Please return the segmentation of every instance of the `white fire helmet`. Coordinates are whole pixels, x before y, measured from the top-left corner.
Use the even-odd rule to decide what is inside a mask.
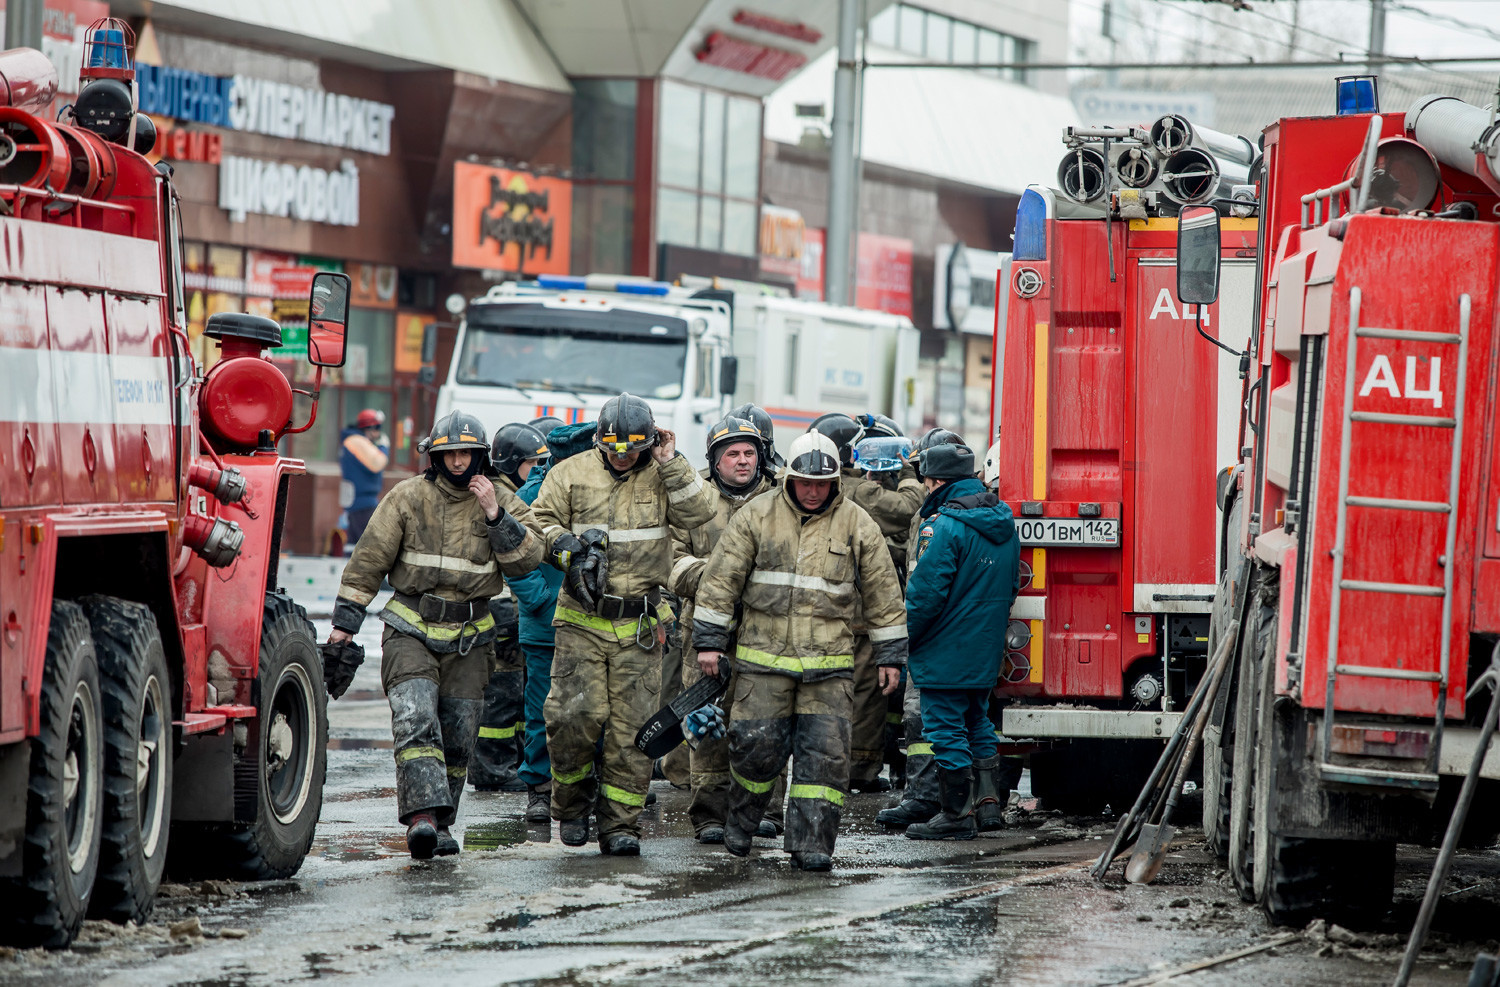
[[[999,441],[997,440],[987,451],[984,462],[983,479],[985,486],[991,490],[997,489],[999,476]]]

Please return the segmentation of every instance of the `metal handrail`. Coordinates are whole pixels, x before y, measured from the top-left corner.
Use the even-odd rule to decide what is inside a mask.
[[[1355,188],[1355,179],[1352,177],[1332,186],[1301,196],[1301,228],[1306,230],[1337,218],[1337,197]],[[1383,117],[1377,114],[1371,118],[1367,136],[1361,153],[1359,175],[1359,195],[1350,212],[1362,212],[1366,206],[1373,174]],[[1323,220],[1321,204],[1324,199],[1328,200],[1328,218]],[[1309,207],[1311,207],[1311,221],[1309,221]]]

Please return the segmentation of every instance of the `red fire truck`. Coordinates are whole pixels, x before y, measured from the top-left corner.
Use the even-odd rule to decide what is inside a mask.
[[[222,359],[203,377],[189,352],[182,285],[178,209],[168,167],[149,164],[150,121],[134,113],[129,29],[118,20],[95,24],[86,43],[84,81],[69,124],[51,123],[27,112],[55,87],[55,74],[39,53],[16,49],[0,59],[0,319],[0,897],[0,940],[19,945],[66,946],[87,914],[123,922],[148,916],[171,849],[173,870],[188,874],[265,878],[295,873],[309,849],[320,807],[325,765],[326,702],[318,647],[304,612],[277,588],[277,562],[289,481],[304,465],[278,455],[275,441],[293,428],[293,387],[262,351],[282,344],[282,329],[270,319],[232,314],[213,317],[206,330],[222,346]],[[342,274],[315,283],[310,358],[321,366],[341,365],[349,285]]]
[[[1210,477],[1238,460],[1241,352],[1250,336],[1257,239],[1253,203],[1240,203],[1221,228],[1222,298],[1198,312],[1175,299],[1177,212],[1184,205],[1251,193],[1243,184],[1256,149],[1246,141],[1199,129],[1171,115],[1149,127],[1069,129],[1057,189],[1028,188],[1019,206],[1008,294],[998,305],[997,385],[992,425],[998,434],[999,495],[1015,512],[1027,585],[1013,606],[1001,690],[1010,700],[1001,716],[1004,736],[1047,741],[1032,757],[1032,789],[1051,805],[1082,810],[1130,806],[1207,663],[1210,614],[1224,546],[1215,536],[1218,507]]]
[[[1266,129],[1260,182],[1263,238],[1241,458],[1226,489],[1231,505],[1218,529],[1229,559],[1215,605],[1216,628],[1238,627],[1232,690],[1223,690],[1207,752],[1206,828],[1247,900],[1258,900],[1274,920],[1294,922],[1323,907],[1383,911],[1392,890],[1395,844],[1439,838],[1476,744],[1475,722],[1489,702],[1467,692],[1500,640],[1500,451],[1496,443],[1496,285],[1500,283],[1500,154],[1490,111],[1434,95],[1400,115],[1357,114],[1281,121]],[[1488,754],[1466,838],[1487,845],[1500,832],[1500,755]],[[1212,243],[1181,244],[1183,268],[1213,269]]]

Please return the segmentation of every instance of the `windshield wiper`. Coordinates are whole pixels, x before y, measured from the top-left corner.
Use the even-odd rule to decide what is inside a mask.
[[[580,404],[586,403],[579,389],[570,384],[562,384],[551,381],[516,381],[511,386],[518,388],[533,388],[547,391],[569,393]],[[605,389],[602,393],[614,393],[612,389]]]
[[[571,391],[578,393],[614,394],[619,393],[618,389],[603,385],[581,383],[557,384],[558,389]]]

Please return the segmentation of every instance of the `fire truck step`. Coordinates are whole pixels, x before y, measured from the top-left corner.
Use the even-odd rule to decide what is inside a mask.
[[[1371,412],[1351,412],[1350,419],[1356,422],[1391,424],[1451,429],[1456,427],[1456,419],[1448,417]]]
[[[1362,338],[1370,338],[1412,341],[1439,344],[1457,344],[1462,342],[1463,336],[1458,333],[1446,333],[1365,326],[1356,328],[1356,335]]]
[[[1380,497],[1350,496],[1344,500],[1349,506],[1387,509],[1434,513],[1449,513],[1452,509],[1452,505],[1442,502],[1422,501]]]
[[[1446,588],[1438,586],[1354,580],[1340,580],[1339,587],[1344,590],[1358,591],[1429,597],[1444,597]]]
[[[1439,777],[1436,773],[1422,772],[1407,772],[1355,767],[1324,762],[1320,764],[1321,780],[1328,782],[1419,790],[1433,790],[1438,787]]]
[[[1442,676],[1439,672],[1368,666],[1340,664],[1336,666],[1336,674],[1365,677],[1437,682],[1442,681]]]

